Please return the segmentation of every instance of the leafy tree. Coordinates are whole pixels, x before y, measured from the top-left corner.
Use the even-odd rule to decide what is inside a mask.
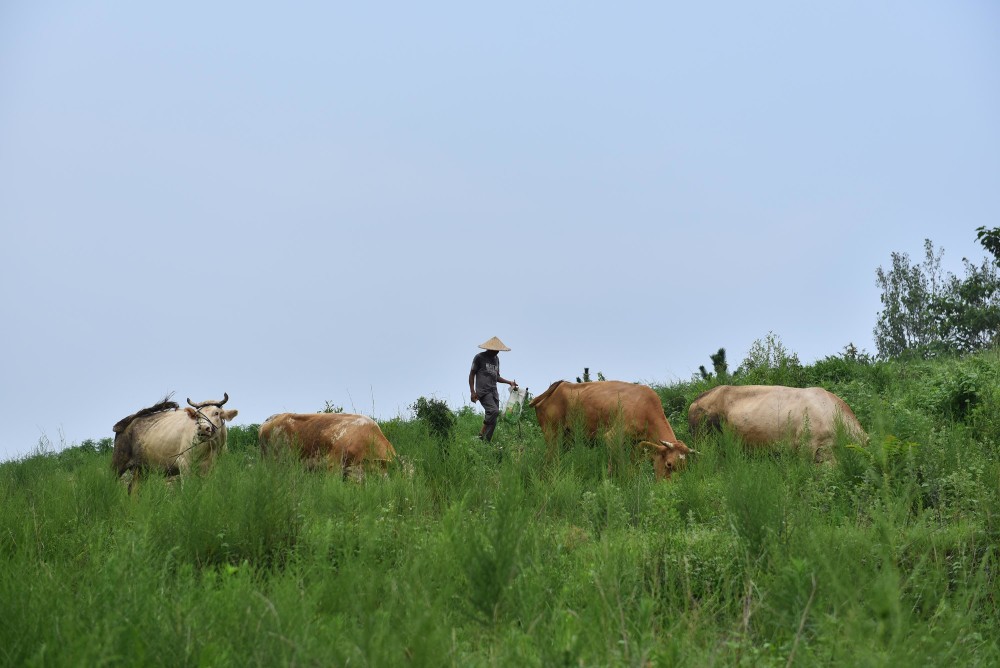
[[[975,265],[967,259],[963,258],[966,274],[964,280],[950,275],[944,293],[934,300],[930,308],[936,319],[942,348],[950,352],[969,353],[989,348],[995,342],[1000,331],[1000,277],[997,272],[996,264],[984,259],[981,265]]]
[[[874,330],[878,356],[883,359],[912,355],[926,358],[943,353],[969,353],[985,349],[993,345],[1000,333],[1000,228],[989,230],[980,226],[977,236],[984,248],[994,256],[992,261],[984,259],[978,266],[964,257],[965,277],[961,278],[941,270],[942,249],[936,252],[930,240],[925,240],[925,261],[920,265],[911,265],[906,253],[892,253],[892,269],[888,271],[877,269],[877,283],[882,289],[881,301],[884,307]]]
[[[712,379],[713,375],[719,379],[719,381],[724,383],[729,379],[728,364],[726,360],[726,353],[725,348],[720,348],[716,354],[710,356],[713,366],[714,374],[707,371],[704,365],[699,366],[700,375],[702,380]]]
[[[879,312],[874,334],[878,356],[884,359],[901,356],[905,353],[915,353],[925,358],[932,354],[933,343],[939,339],[936,330],[937,322],[929,306],[942,295],[944,280],[941,268],[942,249],[936,253],[931,240],[925,239],[925,259],[921,265],[911,265],[908,254],[892,252],[892,266],[888,271],[878,268],[876,282],[882,291],[881,300],[884,309]]]
[[[720,348],[716,354],[710,356],[715,374],[721,382],[728,380],[729,374],[725,348]]]
[[[988,228],[981,226],[976,229],[977,235],[977,239],[981,244],[994,258],[994,263],[1000,265],[1000,228]]]

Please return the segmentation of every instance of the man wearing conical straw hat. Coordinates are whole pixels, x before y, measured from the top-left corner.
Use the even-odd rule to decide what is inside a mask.
[[[517,388],[517,381],[501,378],[499,370],[499,352],[512,350],[495,337],[477,346],[485,351],[474,356],[469,376],[469,384],[472,402],[480,401],[485,413],[485,417],[479,438],[488,442],[491,441],[499,414],[499,396],[497,388],[497,383],[504,383],[509,385],[513,388]]]

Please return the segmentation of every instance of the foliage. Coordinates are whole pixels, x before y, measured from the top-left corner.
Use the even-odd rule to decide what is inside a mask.
[[[448,407],[445,401],[432,398],[419,397],[410,408],[414,411],[416,418],[426,424],[431,434],[442,440],[447,440],[450,436],[456,422],[455,416]]]
[[[109,443],[93,442],[0,464],[0,609],[0,663],[7,665],[731,665],[735,666],[994,665],[1000,662],[997,538],[1000,522],[1000,353],[877,361],[848,345],[842,354],[803,367],[776,337],[755,346],[733,381],[772,380],[794,372],[845,397],[868,432],[868,442],[839,437],[831,464],[818,466],[792,451],[749,452],[726,430],[690,442],[701,454],[669,483],[656,483],[648,460],[630,454],[615,434],[612,454],[600,443],[569,436],[567,446],[550,453],[535,423],[502,421],[494,439],[509,455],[498,461],[473,442],[482,416],[459,410],[446,437],[430,431],[426,416],[379,423],[404,462],[357,482],[305,469],[294,459],[262,458],[255,449],[256,426],[230,426],[230,446],[211,473],[171,483],[150,475],[130,497],[110,469]],[[697,379],[656,388],[680,437],[686,438],[685,407],[717,379]]]
[[[871,368],[875,363],[871,355],[858,349],[853,343],[848,343],[841,355],[828,356],[816,362],[806,370],[805,376],[809,385],[818,386],[826,386],[830,384],[845,382],[863,373],[865,369]]]
[[[720,348],[716,353],[710,356],[712,363],[714,372],[714,376],[721,383],[726,384],[729,379],[728,364],[726,360],[726,352],[724,348]],[[713,372],[708,372],[703,364],[699,368],[700,379],[707,380],[713,378]]]
[[[949,275],[944,292],[929,305],[938,326],[941,347],[945,350],[962,354],[986,349],[994,344],[1000,330],[1000,279],[995,265],[985,260],[978,266],[963,258],[966,275],[964,279]]]
[[[99,454],[105,454],[113,451],[113,438],[107,437],[96,440],[88,439],[82,442],[79,447],[84,450],[89,450]]]
[[[977,239],[980,243],[993,257],[994,263],[1000,265],[1000,228],[987,228],[984,226],[976,227]]]
[[[876,271],[876,283],[882,292],[880,299],[883,306],[874,329],[876,347],[880,358],[898,357],[906,352],[927,358],[932,352],[932,344],[936,341],[935,320],[929,308],[931,303],[941,296],[945,279],[941,267],[943,249],[936,252],[930,239],[924,239],[925,258],[921,265],[911,265],[909,255],[905,253],[893,252],[891,256],[892,267],[887,271],[880,267]]]
[[[324,408],[317,412],[321,413],[332,414],[341,414],[345,412],[343,406],[337,405],[327,399],[324,403]]]
[[[887,272],[880,267],[877,271],[877,283],[882,291],[881,299],[884,309],[879,313],[874,332],[877,350],[881,359],[905,356],[923,358],[944,354],[977,352],[992,346],[1000,331],[1000,284],[995,253],[993,263],[985,259],[978,265],[963,257],[965,276],[961,278],[941,270],[942,249],[935,252],[932,242],[925,239],[925,261],[920,265],[911,265],[906,253],[892,253],[892,267]],[[1000,230],[987,231],[979,227],[979,239],[990,253],[1000,247],[993,243],[1000,238]]]
[[[576,383],[582,383],[591,382],[590,372],[588,367],[585,367],[582,378],[580,377],[576,377]],[[606,380],[604,376],[601,372],[597,372],[597,381],[602,381]]]
[[[251,424],[253,425],[231,425],[227,427],[227,450],[230,452],[239,452],[244,453],[257,451],[259,440],[259,425]]]
[[[740,384],[774,384],[790,386],[801,386],[804,378],[802,365],[797,355],[786,348],[778,335],[770,331],[763,340],[757,339],[751,345],[746,357],[734,373]]]

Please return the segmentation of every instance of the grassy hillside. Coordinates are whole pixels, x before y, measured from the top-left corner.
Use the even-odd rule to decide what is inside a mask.
[[[0,465],[0,663],[19,666],[42,665],[568,665],[995,665],[1000,662],[996,549],[1000,516],[1000,357],[990,354],[963,359],[872,364],[838,358],[754,378],[758,382],[824,386],[846,399],[872,437],[867,450],[840,442],[835,465],[815,466],[793,452],[747,453],[725,433],[696,442],[687,432],[686,407],[711,381],[657,387],[676,432],[704,453],[670,483],[655,483],[649,462],[633,463],[625,450],[609,454],[579,438],[550,453],[530,417],[500,424],[495,441],[505,456],[474,441],[480,418],[461,413],[451,438],[442,443],[419,419],[387,421],[381,427],[408,463],[359,483],[302,470],[295,462],[258,459],[253,426],[232,429],[229,449],[210,475],[172,486],[152,477],[130,498],[112,475],[107,440]]]

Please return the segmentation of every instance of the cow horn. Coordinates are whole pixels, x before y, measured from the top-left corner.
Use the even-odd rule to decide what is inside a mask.
[[[213,405],[220,407],[224,405],[229,399],[228,393],[224,393],[224,398],[220,401],[215,401],[209,400],[197,403],[192,402],[190,398],[186,398],[189,405],[195,408],[201,408],[206,406]]]
[[[670,450],[674,450],[675,448],[675,444],[665,440],[661,440],[661,443],[665,446]]]

